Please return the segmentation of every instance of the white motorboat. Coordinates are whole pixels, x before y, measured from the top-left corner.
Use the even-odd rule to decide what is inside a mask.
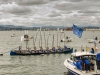
[[[96,54],[94,54],[87,52],[76,52],[72,53],[70,58],[66,59],[64,62],[65,67],[68,69],[69,75],[100,75],[100,70],[97,69],[97,66],[100,66],[100,65],[97,65],[96,63],[96,59],[95,61],[96,57]],[[78,57],[82,58],[81,59],[86,57],[87,58],[88,58],[93,65],[91,66],[90,64],[90,70],[92,71],[86,72],[86,71],[82,69],[82,70],[77,69],[73,62],[74,62],[75,58],[77,58]],[[84,67],[83,65],[82,68]]]
[[[16,37],[16,35],[14,34],[12,34],[11,37]]]
[[[88,39],[88,43],[94,43],[95,40],[97,43],[100,43],[100,40]]]
[[[64,39],[61,39],[61,42],[72,42],[72,38],[70,36],[66,36],[66,39],[62,38]]]

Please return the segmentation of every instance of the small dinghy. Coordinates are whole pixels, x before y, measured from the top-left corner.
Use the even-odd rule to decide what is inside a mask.
[[[88,39],[88,43],[94,43],[95,40],[96,43],[100,43],[100,39],[99,41],[97,37],[94,38],[96,39]]]
[[[72,38],[70,36],[66,36],[66,39],[61,39],[61,42],[72,42]]]

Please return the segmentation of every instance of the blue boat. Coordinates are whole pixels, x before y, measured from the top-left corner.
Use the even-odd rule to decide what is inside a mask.
[[[39,50],[34,51],[36,50],[29,50],[31,51],[25,50],[11,50],[10,53],[11,56],[16,55],[37,55],[46,54],[50,54],[63,53],[67,54],[68,53],[72,53],[73,52],[73,48],[67,48],[66,50],[62,49],[60,52],[59,50],[53,51],[52,49],[48,51],[46,50],[43,51]]]

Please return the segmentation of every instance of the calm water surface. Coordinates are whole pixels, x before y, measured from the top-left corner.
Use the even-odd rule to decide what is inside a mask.
[[[5,55],[1,56],[0,57],[0,75],[64,75],[64,72],[68,72],[67,71],[63,63],[65,62],[63,61],[71,55],[69,54],[57,54],[41,55],[37,55],[33,56],[35,55],[27,56],[10,56],[9,54],[10,50],[15,48],[19,46],[20,44],[21,46],[21,40],[20,40],[22,35],[24,34],[24,31],[0,31],[0,36],[1,34],[0,41],[0,53],[2,53]],[[58,44],[59,45],[62,47],[64,46],[64,44],[68,46],[69,47],[73,47],[75,49],[79,50],[81,49],[81,45],[85,50],[86,46],[93,47],[93,43],[88,43],[87,39],[88,39],[92,38],[96,36],[97,36],[99,40],[100,38],[100,34],[99,36],[100,31],[94,31],[96,32],[88,31],[84,31],[82,37],[83,38],[79,38],[75,35],[74,35],[72,31],[65,31],[65,36],[71,36],[69,37],[73,38],[73,42],[67,43],[63,43],[59,41],[57,43],[57,36],[56,32],[57,33],[56,31],[54,37],[54,45],[56,48]],[[51,48],[52,47],[53,39],[53,34],[54,32],[52,31],[50,31],[51,35],[48,35],[49,31],[46,31],[46,32],[42,32],[42,47],[43,47],[47,46],[47,42],[45,45],[44,33],[45,33],[46,40],[48,41],[48,46]],[[34,36],[34,38],[36,38],[36,42],[35,43],[36,46],[39,50],[39,46],[41,46],[41,41],[39,42],[41,35],[40,37],[40,32],[34,31],[28,31],[28,34],[31,36],[35,35]],[[64,34],[63,33],[59,33],[58,39],[60,40],[60,39],[64,38]],[[29,42],[29,47],[33,48],[33,40],[32,40],[30,41]],[[24,50],[25,47],[25,42],[22,42],[22,46]],[[12,34],[16,34],[18,36],[16,37],[11,37]],[[100,44],[97,44],[97,45],[100,50]],[[36,37],[36,33],[38,35],[37,38]],[[47,39],[48,37],[48,40]]]

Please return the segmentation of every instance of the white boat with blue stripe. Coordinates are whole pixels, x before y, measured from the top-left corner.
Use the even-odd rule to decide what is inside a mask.
[[[97,64],[96,56],[98,55],[94,54],[93,54],[89,52],[75,52],[73,53],[72,53],[70,58],[66,59],[64,62],[64,64],[67,69],[69,73],[69,75],[100,75],[100,65]],[[87,64],[83,64],[82,66],[82,69],[81,70],[77,68],[77,67],[74,63],[77,58],[79,58],[83,61],[81,62],[84,63],[84,62],[83,58],[87,58],[90,62],[91,63],[90,66],[90,70],[88,71],[86,71],[86,66],[85,65]],[[99,69],[98,67],[99,65]],[[100,63],[100,60],[99,61]]]

